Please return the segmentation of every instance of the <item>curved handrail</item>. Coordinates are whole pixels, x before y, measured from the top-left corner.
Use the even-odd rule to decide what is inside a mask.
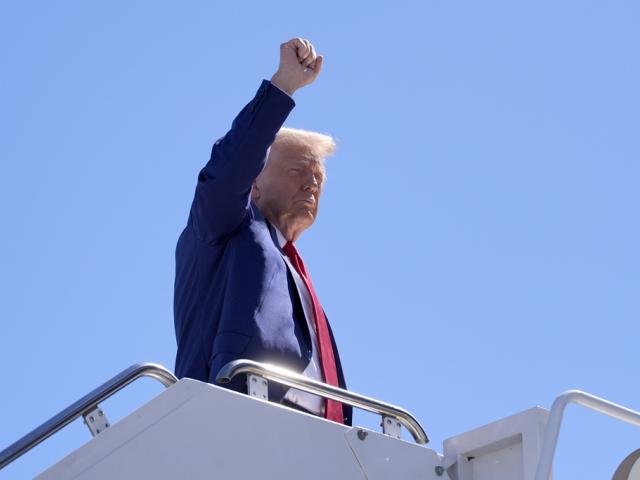
[[[577,404],[631,424],[633,425],[640,426],[640,412],[632,410],[620,405],[578,390],[569,390],[564,392],[556,398],[551,408],[543,444],[535,476],[535,480],[548,480],[550,476],[556,447],[565,409],[568,404],[573,403]]]
[[[0,470],[43,441],[94,407],[98,404],[137,379],[144,376],[154,378],[167,387],[177,382],[177,378],[163,366],[151,363],[138,363],[124,370],[71,405],[8,447],[0,453]]]
[[[255,374],[287,386],[292,387],[333,400],[337,401],[375,413],[394,418],[407,428],[417,444],[426,444],[429,440],[425,431],[416,419],[407,411],[399,407],[314,380],[281,367],[243,359],[230,362],[221,368],[216,379],[217,383],[229,383],[237,374],[248,373]]]

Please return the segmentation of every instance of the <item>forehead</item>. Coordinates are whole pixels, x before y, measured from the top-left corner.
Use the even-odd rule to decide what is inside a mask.
[[[285,145],[274,145],[269,155],[269,162],[275,163],[280,166],[285,168],[294,165],[307,167],[319,170],[324,172],[324,166],[321,159],[317,155],[310,147],[303,144],[289,144]]]

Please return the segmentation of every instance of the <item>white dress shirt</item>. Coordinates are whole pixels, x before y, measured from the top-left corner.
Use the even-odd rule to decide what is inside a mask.
[[[310,334],[312,355],[308,365],[302,374],[312,379],[322,382],[324,381],[322,374],[313,308],[311,296],[303,280],[291,263],[287,255],[282,254],[283,259],[292,275],[299,294]],[[290,388],[283,398],[317,415],[324,416],[325,404],[324,399],[316,395],[296,389]],[[274,226],[280,247],[283,248],[287,241],[280,231]]]

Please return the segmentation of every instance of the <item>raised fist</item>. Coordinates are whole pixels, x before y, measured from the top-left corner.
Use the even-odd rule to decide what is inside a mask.
[[[322,69],[323,59],[322,55],[317,55],[314,47],[308,40],[300,38],[295,38],[284,43],[280,47],[280,64],[278,70],[272,77],[271,82],[284,91],[291,95],[298,89],[306,85],[313,83],[320,73]]]

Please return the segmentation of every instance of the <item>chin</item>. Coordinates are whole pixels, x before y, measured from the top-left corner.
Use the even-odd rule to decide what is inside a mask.
[[[311,226],[314,222],[316,217],[316,211],[313,211],[308,208],[300,208],[293,211],[289,214],[289,221],[297,225],[304,230]]]
[[[313,224],[316,218],[314,213],[310,211],[306,211],[306,212],[302,214],[298,217],[301,224],[302,224],[307,228]]]
[[[310,219],[311,223],[313,223],[314,222],[316,218],[317,212],[308,211],[307,214],[307,218]]]

